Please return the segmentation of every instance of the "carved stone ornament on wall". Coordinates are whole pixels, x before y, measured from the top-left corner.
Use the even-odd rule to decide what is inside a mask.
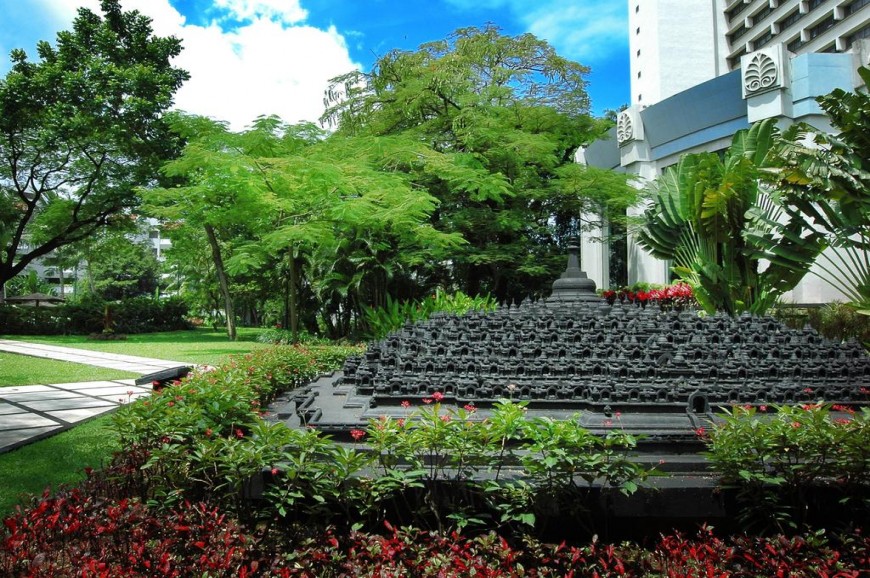
[[[778,64],[770,55],[760,52],[753,55],[750,60],[745,69],[743,78],[745,91],[747,95],[759,93],[778,87],[780,74]]]
[[[624,111],[619,116],[617,120],[617,141],[619,145],[621,145],[634,139],[634,129],[632,120],[630,114]]]

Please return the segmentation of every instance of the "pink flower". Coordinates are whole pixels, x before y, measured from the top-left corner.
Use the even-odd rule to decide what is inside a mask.
[[[451,421],[451,419],[450,415],[446,414],[444,414],[439,417],[439,418],[442,422],[447,423]]]
[[[802,390],[803,393],[811,394],[815,391],[812,388],[808,387]]]
[[[397,425],[400,427],[404,427],[405,423],[405,420],[401,418],[400,418],[396,420]]]
[[[358,429],[352,429],[350,433],[351,437],[356,441],[358,441],[363,438],[366,434],[366,432],[362,430]]]
[[[276,476],[279,472],[279,470],[277,467],[273,467],[271,470],[271,474],[272,476]]]
[[[603,424],[605,427],[609,427],[613,425],[613,421],[609,419],[605,419],[607,420],[604,420]]]
[[[762,406],[759,406],[759,410],[762,412],[767,412],[768,406],[764,405],[760,405]]]
[[[444,394],[440,392],[435,392],[432,394],[432,398],[437,402],[441,402],[444,398]]]
[[[400,405],[404,408],[408,408],[412,405],[411,404],[408,400],[403,400]]]
[[[621,414],[622,415],[620,411],[618,411],[614,414],[617,419],[621,418]]]
[[[244,436],[244,432],[240,429],[236,429],[235,432],[236,437],[239,438],[243,438]]]
[[[431,404],[433,401],[433,399],[431,398],[423,398],[422,400],[424,404]]]
[[[707,433],[704,427],[699,427],[693,431],[699,438],[705,438],[707,434]]]
[[[801,425],[799,422],[795,421],[793,422],[792,422],[791,426],[796,429],[800,427]]]
[[[463,409],[467,412],[470,413],[474,413],[478,410],[477,409],[473,404],[474,403],[470,403],[465,405]]]

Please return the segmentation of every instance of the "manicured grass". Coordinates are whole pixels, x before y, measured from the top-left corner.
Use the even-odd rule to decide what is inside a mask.
[[[110,426],[110,416],[104,416],[85,423],[65,432],[0,455],[0,519],[11,513],[15,505],[22,503],[32,494],[40,495],[48,485],[55,489],[61,484],[73,484],[84,479],[84,467],[100,468],[108,462],[113,452],[120,449],[117,436]]]
[[[81,364],[8,353],[0,351],[0,388],[10,386],[77,382],[86,381],[128,379],[139,377],[139,374],[117,370],[97,367]]]
[[[257,335],[265,330],[257,328],[239,328],[239,341],[233,342],[228,340],[224,331],[201,328],[193,330],[129,335],[124,341],[102,341],[90,340],[85,336],[3,336],[8,339],[71,347],[114,353],[147,357],[197,364],[217,365],[225,361],[226,356],[232,354],[244,354],[259,348],[270,347],[270,345],[256,342]]]

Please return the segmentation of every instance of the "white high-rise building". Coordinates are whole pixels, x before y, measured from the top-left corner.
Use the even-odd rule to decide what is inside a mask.
[[[631,104],[643,106],[653,104],[726,72],[726,53],[718,40],[724,27],[724,13],[716,8],[717,0],[629,0],[629,33],[631,96]]]
[[[631,89],[631,102],[635,105],[651,105],[740,67],[742,56],[769,46],[782,44],[791,54],[848,52],[859,40],[870,38],[870,0],[628,0]]]
[[[866,90],[855,70],[861,65],[870,65],[870,0],[628,0],[630,49],[631,105],[620,113],[609,140],[598,141],[578,153],[578,162],[636,175],[643,181],[654,179],[686,153],[723,151],[730,145],[733,133],[763,119],[775,118],[782,129],[795,122],[805,122],[826,131],[831,126],[815,99],[839,87],[847,91]],[[647,254],[629,239],[627,282],[667,283],[671,278],[670,265]],[[580,244],[583,267],[599,287],[610,287],[609,249],[599,241],[607,235],[595,230]],[[843,297],[831,287],[811,274],[788,297],[798,303],[824,302]]]

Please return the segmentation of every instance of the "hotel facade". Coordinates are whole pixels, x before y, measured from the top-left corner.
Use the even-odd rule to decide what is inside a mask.
[[[762,119],[776,118],[780,129],[801,121],[823,130],[831,130],[830,123],[814,99],[837,88],[853,91],[866,89],[856,71],[859,66],[870,64],[870,0],[628,0],[630,44],[631,105],[619,114],[608,139],[596,142],[576,154],[580,163],[635,175],[640,185],[654,179],[686,153],[723,151],[729,146],[734,133]],[[607,226],[602,230],[592,230],[582,236],[581,253],[583,268],[599,287],[611,287],[610,255]],[[628,234],[627,282],[667,283],[671,280],[670,263],[652,257],[641,249]],[[841,294],[815,275],[808,275],[786,298],[794,303],[820,303],[843,298]],[[633,214],[641,214],[644,207],[637,207]]]

